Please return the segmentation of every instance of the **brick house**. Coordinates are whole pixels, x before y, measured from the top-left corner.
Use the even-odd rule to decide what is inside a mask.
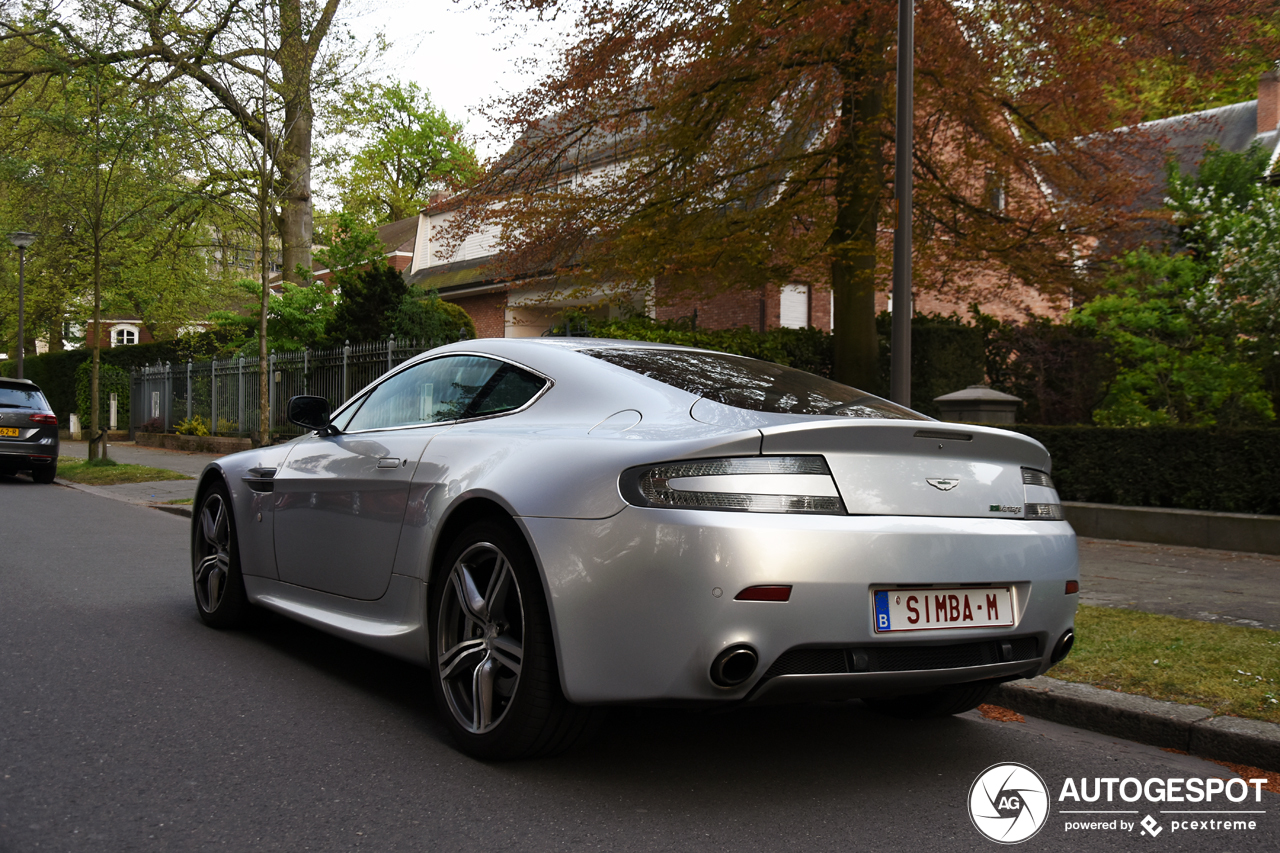
[[[92,319],[86,324],[84,348],[93,348],[95,336],[101,348],[107,348],[154,342],[154,338],[151,332],[138,316],[123,314],[102,316],[102,333],[96,337]]]
[[[621,310],[607,299],[609,284],[583,288],[579,282],[543,276],[513,282],[496,278],[490,269],[498,234],[491,228],[470,234],[459,246],[446,247],[442,236],[457,211],[457,200],[438,198],[420,213],[406,278],[411,285],[424,289],[435,288],[443,298],[460,305],[472,317],[481,337],[524,337],[541,335],[555,325],[567,309],[583,310],[601,316],[617,316]],[[698,294],[696,290],[673,287],[671,282],[656,279],[641,294],[630,297],[631,309],[661,320],[694,317],[699,328],[722,329],[743,326],[762,331],[780,327],[799,328],[809,326],[831,332],[832,298],[830,287],[800,283],[767,286],[751,290]],[[988,297],[979,300],[983,311],[1005,319],[1021,318],[1028,312],[1057,317],[1068,307],[1022,285],[988,288]],[[915,296],[916,311],[966,314],[973,297],[944,298],[930,292],[920,292]],[[575,174],[572,180],[590,180],[591,175],[612,165],[609,157],[595,157],[582,174]],[[888,286],[876,292],[877,311],[892,310]],[[884,228],[879,236],[886,246],[892,245],[892,230]],[[985,271],[975,270],[971,276],[980,284]],[[581,295],[594,289],[595,295]]]
[[[418,215],[411,250],[407,241],[401,248],[410,257],[405,276],[416,287],[437,289],[442,297],[461,305],[473,318],[481,337],[538,336],[554,325],[567,307],[617,315],[619,309],[602,304],[603,298],[557,298],[556,291],[565,284],[549,278],[510,282],[495,279],[487,269],[497,241],[494,231],[478,231],[450,251],[440,237],[456,211],[448,199],[440,199]],[[1258,99],[1158,120],[1116,132],[1137,135],[1143,140],[1128,164],[1145,189],[1136,202],[1144,211],[1160,211],[1167,189],[1166,162],[1172,156],[1184,171],[1195,171],[1208,144],[1241,153],[1257,142],[1271,157],[1268,173],[1279,175],[1280,72],[1271,71],[1259,78]],[[701,296],[670,291],[664,281],[652,282],[648,299],[639,296],[632,307],[660,320],[696,315],[698,327],[723,328],[746,326],[756,329],[812,326],[830,332],[832,307],[829,287],[794,284]],[[1057,318],[1071,306],[1066,300],[1056,300],[1018,283],[996,286],[991,271],[973,267],[964,273],[965,283],[986,295],[978,300],[982,311],[1007,320],[1023,319],[1030,314]],[[916,311],[966,314],[971,300],[962,286],[959,297],[946,288],[919,288],[914,297]],[[1157,214],[1151,217],[1149,227],[1130,235],[1130,240],[1159,244],[1173,237],[1170,225]],[[596,157],[580,179],[588,179],[591,171],[609,168],[609,157]],[[877,310],[892,310],[887,286],[876,293]],[[880,238],[891,246],[892,230],[883,229]],[[1128,247],[1107,245],[1105,251]]]

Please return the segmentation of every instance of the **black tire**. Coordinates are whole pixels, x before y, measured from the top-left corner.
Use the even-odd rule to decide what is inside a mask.
[[[878,713],[902,719],[922,719],[939,718],[963,713],[983,704],[995,686],[995,682],[981,681],[944,688],[925,694],[887,698],[868,698],[861,700]]]
[[[56,476],[57,468],[56,461],[46,465],[34,468],[30,471],[33,482],[40,484],[49,484],[53,483]]]
[[[240,627],[247,623],[252,613],[252,607],[247,598],[241,574],[235,521],[229,496],[224,484],[216,481],[203,495],[192,520],[192,561],[193,585],[199,617],[207,625],[218,629]]]
[[[602,712],[568,703],[561,691],[550,620],[540,577],[524,539],[510,523],[479,521],[468,526],[449,544],[434,571],[429,593],[429,664],[433,694],[441,717],[463,752],[480,759],[505,760],[549,756],[566,750],[596,728]]]

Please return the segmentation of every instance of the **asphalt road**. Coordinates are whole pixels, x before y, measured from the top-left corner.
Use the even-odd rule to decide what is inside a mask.
[[[248,632],[215,632],[199,624],[188,581],[186,520],[74,490],[0,478],[0,851],[266,850],[475,851],[637,850],[642,851],[994,851],[1001,847],[979,835],[968,818],[967,795],[976,776],[995,762],[1021,762],[1042,774],[1054,800],[1067,777],[1233,777],[1217,764],[1046,723],[999,723],[971,714],[923,724],[877,718],[855,702],[710,714],[649,710],[618,711],[596,742],[562,757],[534,762],[485,765],[457,754],[431,708],[423,671],[278,618]],[[1059,803],[1027,850],[1274,850],[1280,847],[1280,797],[1263,792],[1261,802],[1233,807],[1261,810],[1255,830],[1222,834],[1067,831]],[[1159,805],[1143,800],[1123,807],[1167,821]]]

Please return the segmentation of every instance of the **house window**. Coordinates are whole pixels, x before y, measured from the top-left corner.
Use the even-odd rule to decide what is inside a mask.
[[[136,329],[125,327],[113,329],[112,336],[112,346],[119,346],[132,345],[137,343],[137,333]]]
[[[804,328],[810,324],[809,307],[809,285],[784,285],[781,290],[780,305],[780,326],[787,328]]]

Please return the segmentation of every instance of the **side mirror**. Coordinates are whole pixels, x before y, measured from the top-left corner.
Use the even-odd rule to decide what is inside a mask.
[[[308,429],[317,431],[326,430],[330,425],[330,407],[328,401],[324,397],[302,395],[293,397],[289,401],[287,409],[287,417],[290,422]]]

